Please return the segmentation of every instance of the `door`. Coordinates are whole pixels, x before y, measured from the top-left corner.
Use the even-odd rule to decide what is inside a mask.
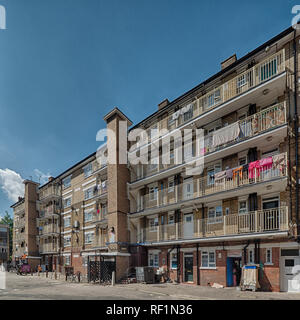
[[[189,213],[191,214],[185,214],[184,217],[184,238],[187,239],[193,238],[194,232],[194,228],[193,213]]]
[[[263,230],[267,231],[271,230],[275,230],[280,228],[279,223],[279,211],[278,209],[279,205],[279,201],[278,197],[274,198],[268,199],[263,200]]]
[[[281,260],[282,283],[281,291],[290,292],[300,292],[300,279],[299,274],[300,264],[299,257],[282,257]]]
[[[184,257],[184,282],[193,282],[193,255],[191,254],[185,254]]]
[[[193,198],[193,179],[191,178],[189,179],[184,180],[183,187],[183,199],[185,200]]]

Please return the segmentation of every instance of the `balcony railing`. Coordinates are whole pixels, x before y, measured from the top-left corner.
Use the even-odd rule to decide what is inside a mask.
[[[58,206],[54,206],[52,205],[50,206],[41,208],[39,212],[39,219],[50,218],[54,215],[60,214],[59,213],[60,210]]]
[[[59,187],[55,186],[52,186],[40,191],[39,196],[40,200],[43,200],[52,197],[57,197],[61,196],[61,192]]]
[[[18,215],[24,212],[25,210],[25,203],[23,203],[20,205],[16,208],[15,207],[14,214],[17,215]]]
[[[59,247],[57,243],[43,243],[39,245],[39,252],[42,253],[48,253],[55,252],[55,253],[59,251]]]
[[[106,234],[101,234],[103,235],[99,234],[101,235],[95,235],[93,242],[89,244],[95,247],[103,247],[107,246],[108,239]]]
[[[181,222],[176,223],[143,228],[137,238],[137,242],[141,243],[178,240],[227,236],[233,236],[242,234],[271,232],[282,231],[288,231],[288,207],[281,207],[265,210],[261,210],[240,214],[230,214],[226,216],[222,216],[215,219],[197,219],[188,224]]]
[[[21,218],[15,221],[15,228],[19,228],[17,229],[24,227],[25,225],[25,218]]]
[[[233,123],[214,132],[204,136],[204,148],[200,151],[200,155],[204,156],[210,153],[221,150],[229,146],[266,132],[269,130],[277,128],[286,123],[286,104],[283,102],[269,107],[255,114]],[[160,156],[158,165],[143,165],[143,172],[140,170],[139,174],[137,174],[137,179],[140,179],[151,176],[154,174],[179,165],[172,158],[169,164],[164,164]],[[192,158],[187,158],[183,160],[187,164]],[[194,146],[190,145],[191,149],[195,149]]]
[[[137,212],[149,209],[178,203],[182,201],[186,201],[218,193],[235,189],[239,187],[249,186],[257,183],[269,181],[287,176],[287,156],[286,152],[272,157],[264,158],[248,164],[248,166],[241,166],[203,177],[194,179],[192,178],[181,184],[176,185],[171,188],[167,188],[162,190],[157,190],[149,194],[139,197],[137,203]]]
[[[167,130],[171,131],[198,117],[204,113],[217,107],[221,104],[226,102],[269,80],[270,80],[285,70],[285,52],[284,49],[270,56],[258,64],[221,85],[211,90],[192,103],[162,120],[157,122],[157,124],[152,128],[158,130],[157,138],[165,134],[163,130],[167,129]],[[149,143],[147,139],[145,141],[140,143],[137,149],[143,145],[147,145]],[[136,152],[136,149],[131,151]]]
[[[39,234],[40,236],[44,235],[59,234],[60,230],[59,232],[59,226],[56,224],[47,224],[49,225],[40,226],[39,229]]]

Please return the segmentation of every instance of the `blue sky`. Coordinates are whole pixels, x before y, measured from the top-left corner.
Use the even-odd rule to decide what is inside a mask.
[[[115,106],[119,107],[135,124],[157,109],[157,104],[167,97],[171,101],[221,69],[219,63],[234,53],[240,57],[290,26],[292,17],[291,9],[298,2],[281,0],[275,2],[265,1],[129,0],[0,0],[0,4],[5,6],[7,13],[7,29],[0,32],[0,214],[9,208],[17,194],[21,192],[20,181],[25,178],[44,179],[50,174],[55,176],[96,150],[99,145],[95,138],[98,130],[104,127],[103,116]]]

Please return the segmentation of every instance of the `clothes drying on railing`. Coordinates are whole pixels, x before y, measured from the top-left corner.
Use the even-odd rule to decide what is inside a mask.
[[[225,127],[214,132],[213,135],[212,143],[213,147],[216,147],[227,143],[235,140],[239,137],[240,131],[240,127],[238,122],[236,122],[232,124]]]
[[[276,169],[280,169],[282,172],[285,166],[285,154],[280,154],[278,155],[274,155],[273,158],[273,162],[274,166]]]
[[[233,171],[233,180],[235,177],[239,177],[241,181],[243,177],[243,166],[239,166],[241,167],[234,168]]]
[[[219,181],[224,179],[225,177],[226,179],[226,171],[223,171],[215,173],[214,177],[215,181],[215,182],[219,182]]]

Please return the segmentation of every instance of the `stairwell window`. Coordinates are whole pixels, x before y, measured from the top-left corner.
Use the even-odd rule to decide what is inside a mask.
[[[87,232],[89,233],[85,233],[85,244],[91,244],[93,242],[94,236],[94,232]]]
[[[67,198],[63,200],[63,204],[64,208],[67,208],[71,206],[72,201],[72,197],[68,197],[70,198]]]
[[[249,250],[248,251],[248,263],[250,264],[254,264],[254,251],[255,250],[251,249]]]
[[[62,182],[63,184],[63,189],[69,188],[71,185],[71,176],[66,177],[65,180],[64,178]]]
[[[88,209],[90,210],[85,210],[84,213],[84,220],[85,222],[89,222],[93,220],[93,209]]]
[[[84,200],[87,200],[93,198],[94,194],[94,187],[92,187],[90,188],[86,190],[85,189],[84,196]]]
[[[71,236],[68,236],[64,237],[64,247],[72,246],[71,245]]]
[[[66,266],[70,265],[70,255],[64,257],[65,263],[65,265],[68,265]]]

